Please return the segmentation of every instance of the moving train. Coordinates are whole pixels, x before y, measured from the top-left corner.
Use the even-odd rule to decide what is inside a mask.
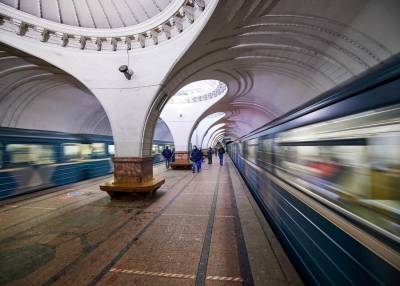
[[[352,81],[330,91],[315,100],[229,144],[228,152],[268,220],[305,281],[312,285],[399,285],[400,279],[400,89],[400,59],[383,64]]]
[[[112,137],[99,135],[77,135],[58,132],[8,128],[0,128],[0,200],[35,191],[76,182],[113,173],[113,167],[110,158],[116,153]],[[174,143],[154,140],[152,147],[153,165],[163,161],[161,153],[165,146],[171,147]]]

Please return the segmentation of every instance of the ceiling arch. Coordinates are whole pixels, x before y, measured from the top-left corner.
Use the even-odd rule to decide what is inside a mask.
[[[20,52],[5,45],[0,45],[0,127],[7,127],[59,131],[73,133],[112,135],[108,118],[102,106],[89,90],[74,78],[44,61],[38,59],[27,54]]]
[[[211,114],[203,119],[198,125],[193,127],[193,131],[191,137],[191,141],[192,145],[203,146],[204,137],[205,137],[209,129],[214,125],[221,119],[225,117],[225,113],[221,112]]]
[[[188,82],[212,77],[226,83],[228,87],[228,94],[199,118],[199,122],[208,115],[215,112],[225,112],[226,133],[242,135],[278,117],[342,83],[354,77],[400,52],[400,39],[393,27],[400,26],[400,19],[392,12],[400,9],[400,2],[396,1],[377,2],[337,0],[330,10],[325,8],[330,2],[326,0],[301,2],[290,0],[266,1],[259,0],[251,1],[240,0],[236,1],[221,1],[207,25],[192,47],[178,63],[169,77],[164,89],[167,94],[172,94]],[[385,15],[383,22],[376,23],[375,19]],[[231,132],[231,128],[237,128],[236,132]]]
[[[215,134],[210,140],[208,145],[211,146],[215,146],[219,143],[223,143],[222,142],[224,138],[225,132],[225,130],[219,130],[219,131],[215,133]]]
[[[214,123],[207,131],[203,138],[202,139],[201,146],[202,148],[206,148],[210,147],[209,144],[211,139],[213,135],[218,129],[222,128],[226,125],[225,123],[221,123],[221,120],[218,120],[220,121]]]

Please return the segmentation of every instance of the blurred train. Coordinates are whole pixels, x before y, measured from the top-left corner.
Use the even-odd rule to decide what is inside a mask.
[[[115,150],[112,136],[90,135],[73,135],[59,132],[6,128],[0,128],[0,200],[11,197],[51,187],[59,186],[113,173],[113,166],[110,158],[114,156]],[[164,161],[160,153],[166,146],[172,147],[173,143],[155,140],[152,147],[153,165]]]
[[[334,89],[310,103],[258,129],[246,136],[228,144],[228,152],[264,213],[307,284],[318,285],[399,285],[400,281],[400,95],[400,60],[386,63],[351,82]]]

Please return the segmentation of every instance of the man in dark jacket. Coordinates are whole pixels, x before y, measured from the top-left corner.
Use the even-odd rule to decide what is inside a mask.
[[[170,165],[172,154],[172,153],[168,146],[166,146],[162,153],[162,154],[165,159],[166,164],[166,168],[168,169]]]
[[[223,166],[223,159],[225,151],[225,150],[222,145],[218,150],[218,154],[220,161],[220,166]]]
[[[208,164],[212,164],[212,160],[213,150],[210,146],[207,152],[208,162]]]
[[[197,172],[199,172],[201,171],[202,155],[201,151],[198,149],[196,145],[193,146],[193,151],[192,149],[190,159],[192,162],[192,171],[194,174],[197,166]]]

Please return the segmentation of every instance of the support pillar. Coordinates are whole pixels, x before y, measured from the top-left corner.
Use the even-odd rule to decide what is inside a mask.
[[[165,182],[164,178],[153,177],[153,173],[152,156],[146,157],[114,157],[112,160],[114,164],[114,181],[100,185],[100,189],[107,192],[112,198],[117,193],[127,193],[132,192],[136,193],[151,192],[155,191]]]
[[[134,193],[153,192],[159,188],[165,181],[163,178],[153,177],[153,169],[151,151],[151,146],[152,138],[145,138],[142,136],[145,127],[151,123],[146,122],[147,111],[159,91],[160,85],[152,85],[147,87],[143,87],[120,89],[92,89],[104,107],[108,115],[113,132],[113,136],[116,149],[116,156],[112,159],[114,166],[114,181],[100,185],[100,189],[107,192],[112,197],[118,193]]]

